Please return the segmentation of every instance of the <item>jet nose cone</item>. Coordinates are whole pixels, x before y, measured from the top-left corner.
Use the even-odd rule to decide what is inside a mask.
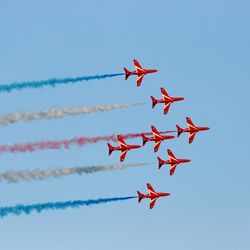
[[[172,139],[176,137],[172,135],[170,136],[166,136],[166,139]]]
[[[205,130],[209,130],[211,128],[207,127],[206,126]]]
[[[170,196],[170,193],[163,193],[163,196]]]

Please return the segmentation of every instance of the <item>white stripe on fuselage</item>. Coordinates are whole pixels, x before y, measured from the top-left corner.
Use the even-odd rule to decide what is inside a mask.
[[[189,129],[192,128],[195,130],[197,130],[197,127],[191,124],[187,124],[189,125]]]
[[[154,136],[154,139],[159,138],[157,139],[162,139],[162,136],[157,132],[152,131]]]
[[[149,194],[151,195],[152,194],[157,196],[157,193],[151,190],[149,190]]]
[[[121,142],[119,142],[120,145],[126,147],[124,148],[128,148],[129,147],[125,144]]]
[[[177,159],[171,156],[169,156],[170,160],[171,162],[171,160],[176,161]]]
[[[138,74],[141,74],[137,71],[141,71],[145,73],[146,71],[145,70],[141,68],[136,66],[136,70]]]

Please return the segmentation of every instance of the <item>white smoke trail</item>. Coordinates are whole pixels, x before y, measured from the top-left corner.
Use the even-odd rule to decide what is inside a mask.
[[[60,119],[64,117],[65,116],[71,116],[88,114],[96,112],[102,112],[111,110],[116,109],[125,108],[133,106],[141,105],[144,103],[130,103],[126,104],[119,104],[105,105],[90,107],[65,108],[57,107],[59,108],[53,108],[46,110],[35,112],[26,112],[22,113],[20,112],[16,112],[11,114],[0,116],[0,125],[7,125],[15,123],[21,121],[30,122],[35,120],[46,119]]]
[[[9,170],[0,174],[0,182],[5,181],[9,183],[17,183],[20,181],[25,181],[29,182],[31,180],[41,180],[39,181],[45,180],[51,177],[58,178],[65,176],[76,174],[82,175],[83,174],[89,174],[101,171],[108,171],[121,169],[125,169],[131,167],[136,167],[148,165],[148,163],[133,163],[135,164],[115,165],[100,166],[80,167],[74,167],[68,168],[64,167],[60,168],[47,169],[43,170],[44,169],[25,170],[17,171],[13,170]]]

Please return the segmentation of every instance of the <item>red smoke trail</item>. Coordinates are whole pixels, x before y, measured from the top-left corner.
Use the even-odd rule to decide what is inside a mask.
[[[6,145],[0,145],[0,153],[9,152],[9,153],[24,152],[31,152],[40,150],[53,149],[59,149],[64,148],[68,149],[73,145],[80,147],[86,144],[93,144],[102,141],[110,141],[117,142],[117,136],[115,135],[111,135],[107,136],[85,137],[76,137],[71,139],[61,140],[42,141],[36,142],[31,142],[22,144]],[[141,137],[141,133],[130,133],[128,134],[121,134],[121,136],[125,139],[131,139]],[[163,131],[159,133],[166,133],[177,132],[175,131]],[[144,134],[149,136],[153,134],[150,132],[145,132]]]

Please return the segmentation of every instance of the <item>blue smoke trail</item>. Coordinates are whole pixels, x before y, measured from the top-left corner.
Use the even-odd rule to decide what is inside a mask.
[[[57,86],[55,85],[72,83],[72,84],[83,81],[97,80],[114,77],[117,76],[124,75],[124,73],[121,73],[117,74],[109,74],[90,76],[86,76],[71,78],[73,77],[68,78],[58,79],[59,78],[54,78],[46,80],[36,81],[18,82],[14,82],[10,84],[8,84],[0,85],[0,92],[10,92],[13,90],[20,90],[28,88],[40,88],[44,86],[49,86],[53,87]]]
[[[25,214],[29,214],[34,211],[35,212],[40,213],[44,211],[45,210],[55,210],[71,208],[77,208],[83,206],[89,206],[94,205],[111,202],[120,201],[136,198],[138,196],[130,196],[128,197],[124,197],[106,198],[102,198],[94,200],[80,200],[61,202],[54,202],[44,203],[29,205],[22,205],[22,204],[11,207],[0,207],[0,217],[2,218],[9,215],[14,215],[18,216],[24,213]]]

